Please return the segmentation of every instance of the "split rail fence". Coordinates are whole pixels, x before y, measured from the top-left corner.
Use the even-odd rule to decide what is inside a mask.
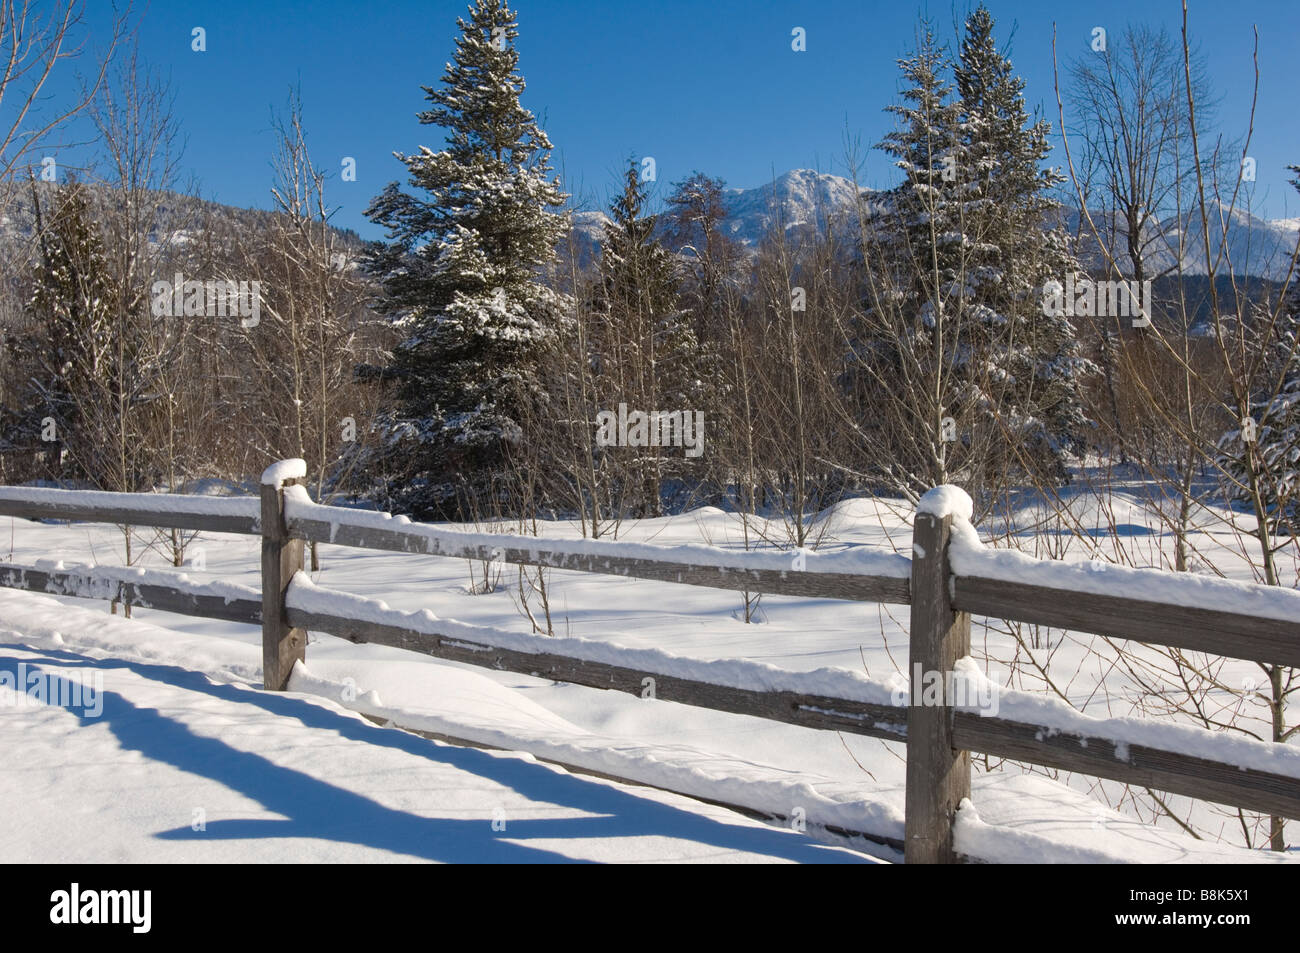
[[[212,594],[209,587],[159,584],[157,572],[143,580],[110,568],[66,570],[0,563],[0,586],[40,592],[80,594],[167,611],[263,626],[264,688],[283,691],[296,660],[304,659],[309,628],[361,643],[394,646],[439,658],[641,696],[646,678],[653,678],[657,699],[814,728],[861,734],[907,745],[904,844],[906,862],[954,862],[953,823],[960,800],[970,796],[971,752],[1040,765],[1287,817],[1300,819],[1300,776],[1243,766],[1225,747],[1222,759],[1087,734],[1084,730],[983,714],[958,705],[950,693],[924,704],[918,673],[949,673],[970,651],[971,614],[1042,625],[1274,665],[1300,667],[1300,615],[1286,619],[1179,604],[1168,595],[1201,581],[1150,569],[1152,600],[956,573],[950,562],[953,514],[917,511],[912,560],[892,555],[881,574],[777,569],[768,553],[728,553],[723,561],[682,561],[671,548],[658,555],[635,543],[547,540],[527,536],[464,534],[397,519],[357,521],[358,510],[312,504],[290,468],[288,479],[264,479],[259,499],[150,494],[125,494],[0,487],[0,515],[261,536],[261,598]],[[509,647],[490,637],[478,643],[462,624],[416,624],[364,611],[347,614],[336,599],[312,609],[310,591],[297,598],[292,583],[302,568],[305,542],[547,567],[749,592],[910,605],[909,676],[912,686],[908,707],[793,691],[747,688],[645,667],[643,653],[627,649],[629,664],[618,664],[614,647],[590,657],[547,651],[546,636],[517,636]],[[1206,738],[1209,751],[1236,740],[1217,733]],[[1263,597],[1278,591],[1257,585]]]

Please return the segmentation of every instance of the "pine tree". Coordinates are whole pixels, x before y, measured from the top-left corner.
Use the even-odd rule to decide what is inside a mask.
[[[905,86],[900,101],[885,108],[895,116],[896,127],[877,145],[903,173],[903,180],[868,209],[873,219],[863,237],[868,294],[859,332],[850,354],[846,377],[853,382],[864,410],[871,408],[880,420],[871,453],[895,488],[908,493],[949,481],[960,468],[963,445],[943,441],[946,418],[959,418],[963,391],[960,368],[966,360],[954,323],[961,273],[959,210],[951,181],[961,163],[958,108],[944,75],[950,67],[949,57],[939,45],[929,24],[922,23],[916,51],[898,62]]]
[[[1252,454],[1264,505],[1278,522],[1277,533],[1300,533],[1300,281],[1291,285],[1288,298],[1282,305],[1278,321],[1274,322],[1266,309],[1259,309],[1253,326],[1261,328],[1273,339],[1266,353],[1265,371],[1260,377],[1260,390],[1250,408],[1251,420],[1229,430],[1219,439],[1217,461],[1230,498],[1249,501],[1251,495],[1246,454]],[[1298,174],[1291,184],[1300,191],[1300,166],[1289,166],[1289,170]],[[1251,428],[1253,433],[1243,433],[1243,426]]]
[[[1096,369],[1081,355],[1074,329],[1065,315],[1043,314],[1043,284],[1081,271],[1062,230],[1054,225],[1061,211],[1049,192],[1065,178],[1043,164],[1050,151],[1048,122],[1031,122],[1024,103],[1024,81],[1013,74],[1011,61],[998,50],[993,34],[994,21],[983,4],[968,16],[959,61],[954,68],[961,113],[960,131],[962,163],[956,176],[965,246],[966,306],[976,318],[972,332],[979,337],[979,376],[973,380],[977,402],[998,419],[988,422],[1003,433],[1018,469],[1064,480],[1066,452],[1080,450],[1086,425],[1080,381]]]
[[[1228,498],[1250,502],[1252,498],[1247,456],[1251,454],[1264,507],[1278,523],[1275,534],[1300,532],[1300,293],[1296,293],[1274,331],[1275,340],[1268,356],[1269,371],[1261,377],[1263,391],[1250,403],[1250,417],[1227,431],[1218,441],[1216,463],[1221,472]],[[1260,325],[1269,324],[1269,317],[1265,314],[1256,316]]]
[[[1291,534],[1300,533],[1300,360],[1295,360],[1289,377],[1285,380],[1281,392],[1262,407],[1258,426],[1259,458],[1265,492],[1265,503]]]
[[[110,276],[103,246],[92,220],[89,197],[84,185],[72,181],[52,191],[52,212],[46,216],[34,183],[32,190],[39,239],[38,258],[32,273],[33,293],[27,309],[35,333],[11,337],[8,345],[32,370],[20,408],[6,408],[11,440],[19,444],[52,443],[57,465],[68,448],[76,474],[109,489],[136,489],[110,477],[114,469],[105,416],[112,410],[123,357],[115,346],[113,307],[117,294]]]
[[[673,184],[673,190],[667,198],[662,230],[665,246],[685,264],[685,273],[681,291],[697,333],[703,340],[716,341],[725,340],[727,332],[727,303],[735,297],[735,274],[741,255],[736,244],[727,236],[722,227],[727,214],[724,199],[724,181],[694,171],[689,177]]]
[[[890,458],[896,480],[916,490],[960,476],[981,490],[993,490],[1012,473],[1065,479],[1065,453],[1078,448],[1085,425],[1079,384],[1092,365],[1081,357],[1074,331],[1066,318],[1042,314],[1042,284],[1077,270],[1063,234],[1048,225],[1055,207],[1047,193],[1060,176],[1040,166],[1048,153],[1046,122],[1030,123],[1023,100],[1023,83],[994,45],[992,19],[982,6],[969,16],[958,63],[952,63],[925,27],[915,54],[899,62],[906,83],[901,102],[890,107],[899,124],[879,145],[904,173],[904,180],[885,197],[882,259],[893,286],[882,294],[879,277],[867,308],[865,340],[858,342],[859,360],[885,369],[871,372],[873,399],[896,406]],[[899,394],[909,395],[913,405],[904,406]],[[957,89],[944,77],[951,68]]]
[[[369,270],[383,281],[382,309],[407,336],[394,351],[391,372],[399,382],[398,407],[387,422],[386,473],[400,483],[388,493],[392,505],[423,517],[461,515],[502,504],[501,477],[513,446],[523,439],[523,421],[536,418],[548,399],[535,374],[538,354],[561,320],[566,303],[544,285],[542,276],[567,225],[557,210],[566,199],[549,167],[551,143],[519,100],[525,86],[518,67],[516,16],[503,0],[476,0],[467,19],[457,19],[461,33],[439,89],[424,87],[431,108],[419,114],[419,122],[448,130],[446,149],[436,153],[424,146],[417,155],[398,154],[423,198],[404,192],[393,182],[371,203],[366,215],[388,229],[388,242],[372,248]]]
[[[599,296],[595,311],[602,331],[596,343],[598,365],[604,371],[598,384],[613,406],[622,401],[640,411],[683,411],[701,408],[708,355],[702,349],[678,297],[674,262],[659,240],[659,217],[645,212],[649,194],[639,177],[637,163],[630,160],[624,179],[624,187],[611,206],[600,263]],[[668,477],[685,473],[681,453],[648,446],[639,451],[624,449],[606,453],[639,454],[631,469],[635,475],[638,516],[662,516],[662,483]]]
[[[959,108],[952,98],[952,87],[942,76],[951,64],[928,26],[924,24],[918,49],[912,56],[898,61],[905,82],[909,84],[902,94],[902,102],[885,108],[897,118],[898,125],[877,147],[895,158],[895,165],[904,173],[904,181],[888,195],[889,213],[895,221],[897,252],[910,258],[908,273],[911,294],[925,326],[933,328],[935,316],[958,273],[960,260],[954,253],[953,240],[958,208],[948,183],[963,163],[959,148]]]

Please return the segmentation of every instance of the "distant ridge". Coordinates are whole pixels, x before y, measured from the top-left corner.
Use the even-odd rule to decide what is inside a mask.
[[[723,231],[745,249],[755,250],[772,225],[779,223],[789,233],[811,230],[824,231],[836,220],[856,225],[855,197],[875,195],[870,189],[858,189],[845,177],[797,168],[779,176],[771,182],[751,188],[726,188],[722,197],[727,212]],[[1300,237],[1300,218],[1264,220],[1239,207],[1229,215],[1226,207],[1212,206],[1210,212],[1210,242],[1213,256],[1227,249],[1216,270],[1222,275],[1230,262],[1235,273],[1279,281],[1285,278],[1291,256]],[[1199,211],[1161,221],[1151,244],[1151,263],[1158,274],[1176,265],[1179,238],[1183,239],[1182,272],[1189,276],[1206,276]],[[590,261],[597,255],[607,217],[602,211],[575,211],[574,228],[580,261]],[[1080,242],[1080,255],[1086,267],[1099,268],[1105,263],[1086,233]],[[1073,235],[1080,226],[1078,209],[1064,208],[1066,226]],[[1105,228],[1104,219],[1094,212],[1093,220],[1099,228]],[[1226,226],[1226,242],[1221,234],[1220,221]]]

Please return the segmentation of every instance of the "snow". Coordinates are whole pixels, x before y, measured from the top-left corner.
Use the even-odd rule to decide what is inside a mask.
[[[814,776],[791,777],[789,772],[742,759],[725,757],[688,745],[611,744],[611,739],[588,733],[536,705],[520,706],[517,696],[471,673],[450,669],[440,674],[436,711],[424,698],[416,707],[384,705],[374,692],[359,694],[356,685],[315,676],[310,665],[297,664],[288,687],[293,691],[336,699],[346,707],[406,728],[436,733],[484,745],[523,751],[535,756],[677,792],[731,804],[775,816],[789,816],[795,807],[802,808],[808,826],[834,826],[899,841],[903,838],[903,815],[896,804],[862,800],[860,791],[850,785]]]
[[[695,544],[659,545],[585,538],[558,540],[529,536],[454,530],[427,524],[419,524],[385,513],[324,506],[312,502],[305,487],[297,486],[285,490],[286,520],[320,520],[331,525],[331,539],[336,538],[339,527],[400,532],[424,541],[425,552],[457,554],[469,548],[512,548],[534,555],[545,552],[562,555],[684,563],[689,566],[745,571],[758,570],[880,576],[902,579],[910,576],[910,559],[869,546],[852,546],[827,552],[747,551]]]
[[[811,729],[455,663],[377,645],[360,645],[312,630],[304,668],[295,671],[288,695],[328,709],[366,709],[380,718],[484,744],[508,741],[513,750],[708,797],[783,817],[802,807],[811,837],[896,860],[889,847],[837,840],[817,825],[841,826],[896,840],[904,802],[903,746],[859,735]],[[889,605],[764,595],[762,626],[739,621],[740,593],[647,580],[555,570],[547,578],[556,633],[601,652],[652,651],[657,665],[740,660],[801,675],[827,670],[905,689],[908,611]],[[1061,862],[1099,855],[1116,862],[1286,862],[1300,857],[1242,849],[1242,825],[1231,810],[1178,795],[1164,800],[1207,839],[1194,840],[1116,781],[976,759],[972,796],[981,826],[958,827],[958,848],[979,858]],[[42,856],[39,838],[62,846],[51,858],[80,856],[59,827],[69,819],[91,840],[98,834],[82,817],[103,814],[112,852],[148,861],[174,846],[152,832],[189,829],[189,798],[243,798],[241,782],[188,793],[209,780],[204,768],[152,775],[139,796],[120,776],[157,767],[105,758],[104,778],[90,772],[99,752],[75,738],[95,726],[71,721],[71,741],[47,737],[24,763],[52,804],[39,804],[12,774],[0,773],[0,796],[33,819],[30,834],[0,826],[0,859]],[[261,684],[259,628],[138,608],[128,623],[103,606],[63,596],[0,590],[0,641],[83,660],[170,667],[222,685]],[[1119,745],[1143,743],[1148,726],[1194,728],[1187,715],[1162,715],[1114,657],[1114,646],[1101,637],[1045,629],[1014,641],[1006,624],[976,618],[972,635],[980,669],[998,686],[1003,715],[1025,702],[1060,729],[1110,737]],[[515,569],[507,568],[494,592],[471,596],[466,560],[321,545],[316,585],[412,612],[504,632],[558,646],[561,640],[528,636]],[[1031,501],[1005,522],[988,520],[987,530],[1035,555],[1077,560],[1107,548],[1137,565],[1167,565],[1173,537],[1141,487],[1094,496],[1078,490],[1064,499],[1070,530],[1061,530]],[[825,535],[807,562],[861,549],[908,563],[913,509],[905,500],[863,499],[839,503],[808,522]],[[726,558],[793,557],[793,552],[745,554],[736,516],[707,508],[672,517],[624,522],[616,546],[643,546],[654,552],[691,546]],[[103,524],[43,524],[11,518],[8,561],[29,564],[51,555],[109,565],[123,560],[121,529]],[[419,762],[384,774],[389,790],[370,782],[350,745],[341,756],[362,768],[345,778],[346,764],[320,766],[328,784],[375,799],[416,797],[408,781],[447,785],[448,811],[472,807],[456,785],[482,791],[484,780],[426,772]],[[236,584],[244,598],[257,587],[260,540],[249,535],[203,533],[207,569],[186,569],[187,585]],[[376,857],[379,851],[335,834],[337,822],[314,813],[308,825],[250,799],[246,807],[268,823],[291,822],[291,858]],[[1212,713],[1266,737],[1270,713],[1257,692],[1229,696],[1226,689],[1259,683],[1258,665],[1215,659],[1218,689],[1205,699]],[[1193,511],[1195,554],[1243,584],[1253,569],[1238,551],[1244,540],[1216,505]],[[541,548],[586,545],[576,524],[541,521],[539,538],[520,537]],[[188,847],[231,860],[272,856],[261,838]],[[34,727],[0,708],[0,741],[21,752]],[[1043,702],[1040,664],[1087,722]],[[240,725],[214,720],[243,746],[255,735],[280,738],[246,715]],[[151,536],[140,530],[136,550],[146,572],[167,572],[167,553],[144,548]],[[76,753],[77,785],[59,787],[50,777],[63,763],[60,745]],[[408,530],[454,540],[477,527],[405,525]],[[1134,643],[1129,649],[1149,672],[1165,658],[1159,650]],[[692,835],[659,856],[700,857]],[[396,530],[401,523],[370,512],[345,516]],[[758,527],[764,540],[786,540],[780,519]],[[1203,735],[1162,736],[1161,744],[1203,745]],[[972,555],[977,567],[1005,551],[991,549]],[[334,843],[304,835],[317,822]],[[413,809],[449,818],[427,799]],[[302,761],[322,764],[308,738]],[[140,800],[139,825],[124,816]],[[0,665],[22,659],[3,647]],[[1215,732],[1216,747],[1240,732]],[[298,758],[287,742],[276,759]],[[1294,557],[1283,551],[1280,563],[1291,573]],[[1258,846],[1262,828],[1247,814]]]
[[[1006,831],[982,821],[971,799],[962,799],[955,821],[953,831],[954,845],[959,852],[992,862],[1009,864],[1080,863],[1101,864],[1123,860],[1101,849],[1059,844],[1051,839],[1029,832],[1017,832],[1008,838]]]
[[[954,523],[949,552],[950,566],[956,575],[1049,587],[1069,592],[1080,592],[1226,612],[1249,614],[1291,623],[1300,618],[1300,590],[1250,583],[1193,573],[1174,573],[1151,569],[1135,568],[1094,560],[1083,563],[1036,559],[1020,551],[985,547],[969,522]]]
[[[122,493],[64,489],[0,486],[0,501],[56,504],[64,506],[93,507],[140,512],[257,518],[260,514],[260,502],[254,497],[221,497],[194,494]]]
[[[970,522],[973,510],[971,497],[958,487],[944,485],[928,491],[918,503],[917,512],[955,517],[949,552],[950,565],[956,576],[984,578],[1054,588],[1069,592],[1081,592],[1253,615],[1290,622],[1300,619],[1300,590],[1241,582],[1204,575],[1133,568],[1095,560],[1084,563],[1071,563],[1058,560],[1041,560],[1015,550],[996,550],[984,545]]]
[[[78,562],[67,563],[61,560],[36,560],[32,568],[44,572],[64,572],[73,574],[72,578],[62,581],[50,580],[46,590],[60,595],[79,596],[85,598],[102,598],[120,582],[168,587],[194,595],[219,597],[227,603],[237,600],[251,600],[261,603],[260,589],[213,579],[198,579],[190,574],[138,567],[97,566]],[[21,581],[25,576],[23,569],[0,566],[0,577],[12,584]]]
[[[997,702],[996,718],[1042,725],[1047,736],[1065,733],[1111,741],[1117,746],[1116,757],[1126,758],[1129,745],[1137,745],[1201,758],[1205,757],[1243,769],[1274,773],[1300,779],[1300,747],[1256,741],[1240,734],[1214,732],[1191,726],[1157,720],[1122,717],[1097,718],[1077,711],[1052,696],[1004,688],[989,682],[973,659],[965,658],[955,664],[956,675],[968,683],[955,696],[960,699],[995,697]],[[975,705],[956,706],[969,711],[980,711]]]
[[[13,822],[0,826],[0,857],[7,862],[134,863],[563,862],[869,862],[869,858],[682,797],[570,774],[523,754],[460,748],[377,726],[327,700],[294,692],[269,694],[235,680],[174,664],[68,651],[58,631],[38,623],[45,636],[6,630],[0,653],[0,671],[17,672],[20,665],[53,673],[92,670],[102,674],[107,689],[99,718],[54,705],[26,705],[5,709],[0,735],[10,756],[0,768],[0,795]],[[97,626],[102,636],[161,641],[168,634],[151,626],[114,620]],[[61,624],[70,634],[78,629],[75,609]],[[5,594],[6,608],[21,600],[29,594]]]
[[[302,479],[306,477],[307,467],[305,460],[301,458],[289,458],[272,464],[266,468],[261,477],[260,483],[264,486],[281,487],[285,481]]]
[[[0,859],[76,862],[310,862],[566,860],[783,861],[868,860],[670,793],[577,776],[533,760],[542,757],[784,816],[803,808],[810,836],[843,841],[818,829],[822,823],[902,839],[902,777],[881,783],[798,771],[684,741],[692,708],[568,686],[584,709],[601,699],[617,699],[674,727],[674,742],[647,742],[584,728],[492,679],[489,672],[338,641],[312,644],[308,664],[295,667],[288,693],[260,693],[260,643],[188,634],[23,592],[0,592],[0,672],[25,664],[48,670],[102,670],[107,691],[104,717],[90,720],[58,707],[8,709],[0,720],[0,742],[16,755],[0,767],[0,799],[25,823],[0,827]],[[960,852],[984,861],[1061,862],[1286,862],[1287,857],[1198,841],[1129,818],[1046,778],[999,774],[973,779],[978,813],[960,813],[955,841]],[[525,754],[465,750],[361,722],[359,711],[412,728],[486,744],[505,744]],[[853,839],[852,844],[890,861],[899,859],[889,848]],[[754,719],[703,713],[744,725],[747,734],[771,724]],[[779,726],[806,740],[833,734]],[[195,809],[205,812],[206,831],[192,830]],[[493,815],[506,820],[505,832],[491,832]]]
[[[620,666],[655,676],[666,676],[755,691],[782,691],[856,701],[878,705],[891,705],[898,690],[898,681],[876,681],[848,669],[825,668],[803,672],[793,672],[760,662],[737,659],[706,661],[681,657],[656,649],[631,649],[613,642],[579,638],[538,636],[440,619],[427,609],[405,612],[389,608],[384,602],[321,587],[299,574],[294,577],[286,594],[286,605],[290,608],[418,631],[471,643],[531,654],[551,653],[578,660]]]
[[[970,496],[961,488],[951,485],[943,485],[931,489],[922,496],[917,505],[917,512],[929,514],[941,518],[950,515],[969,523],[973,515],[973,502]]]

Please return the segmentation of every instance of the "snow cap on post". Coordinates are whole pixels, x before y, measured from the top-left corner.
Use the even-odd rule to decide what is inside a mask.
[[[302,479],[306,477],[307,470],[305,460],[300,458],[291,458],[276,462],[266,468],[261,477],[261,485],[279,487],[287,480]]]
[[[941,518],[948,515],[970,522],[973,515],[973,503],[971,497],[959,487],[947,484],[930,489],[918,502],[916,512],[929,514]]]

